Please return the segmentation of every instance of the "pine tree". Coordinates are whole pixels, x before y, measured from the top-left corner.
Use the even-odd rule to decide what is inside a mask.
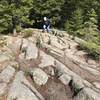
[[[82,10],[79,8],[77,9],[73,12],[72,17],[68,20],[67,21],[65,24],[65,26],[69,31],[70,32],[74,34],[72,35],[78,35],[80,30],[81,28],[82,30],[83,25],[83,21]]]
[[[30,14],[30,19],[35,21],[33,22],[36,23],[40,21],[41,21],[41,18],[42,20],[44,16],[45,16],[51,19],[52,20],[52,24],[54,24],[58,22],[59,22],[59,21],[61,18],[60,11],[61,13],[61,8],[64,3],[65,0],[33,0],[33,9],[31,9]]]
[[[16,33],[16,28],[17,30],[20,26],[21,28],[21,23],[24,22],[22,23],[27,22],[29,21],[28,17],[29,15],[29,11],[31,8],[32,0],[27,0],[29,1],[25,0],[1,0],[0,3],[0,8],[1,6],[0,13],[0,28],[1,26],[0,31],[1,32],[7,31],[10,32],[15,30]]]
[[[84,36],[86,40],[90,41],[96,39],[96,37],[97,37],[99,32],[97,24],[98,23],[97,20],[97,15],[94,9],[91,9],[90,13],[89,11],[87,15],[88,16],[88,20],[85,22],[84,23],[84,27],[82,33]]]

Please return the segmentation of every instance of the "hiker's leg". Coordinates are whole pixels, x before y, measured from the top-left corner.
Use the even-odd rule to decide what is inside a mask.
[[[47,31],[49,34],[50,30],[50,26],[51,25],[47,26]]]
[[[46,25],[43,25],[43,32],[47,31],[46,30]]]

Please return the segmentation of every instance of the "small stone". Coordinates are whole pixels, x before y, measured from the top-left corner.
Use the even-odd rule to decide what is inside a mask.
[[[82,81],[81,77],[75,76],[72,77],[73,83],[72,84],[74,88],[75,88],[79,89],[84,88],[83,79]]]

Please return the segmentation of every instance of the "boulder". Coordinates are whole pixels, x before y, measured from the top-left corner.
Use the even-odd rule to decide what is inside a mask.
[[[48,80],[48,75],[42,70],[38,68],[34,68],[32,72],[33,78],[35,83],[39,85],[45,85]]]
[[[30,42],[28,45],[28,47],[26,53],[26,57],[27,61],[29,59],[36,59],[38,55],[38,50],[35,44],[34,44]]]
[[[71,80],[71,77],[70,76],[66,74],[62,74],[59,78],[59,79],[64,85],[68,85]]]

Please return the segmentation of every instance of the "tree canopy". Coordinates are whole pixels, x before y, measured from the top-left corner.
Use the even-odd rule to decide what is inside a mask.
[[[100,0],[65,0],[0,0],[0,33],[3,32],[12,32],[14,28],[15,29],[20,30],[20,28],[24,26],[29,25],[32,27],[36,27],[36,23],[37,25],[39,21],[40,23],[42,19],[45,15],[46,16],[52,21],[53,26],[54,26],[57,28],[64,28],[68,30],[66,31],[76,31],[76,32],[83,28],[84,24],[90,20],[90,18],[89,11],[90,13],[93,9],[96,14],[97,18],[96,19],[95,18],[97,27],[99,30],[100,22]]]

